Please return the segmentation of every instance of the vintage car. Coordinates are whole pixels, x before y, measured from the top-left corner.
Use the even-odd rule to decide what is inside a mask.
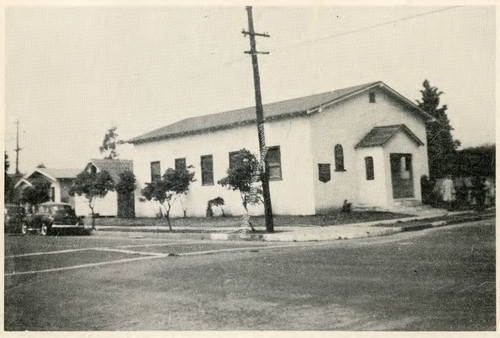
[[[45,236],[57,231],[65,229],[70,229],[85,232],[84,222],[81,217],[76,216],[75,212],[71,205],[64,203],[47,202],[38,205],[36,212],[27,216],[24,221],[21,228],[21,233],[26,234],[32,231],[38,231],[41,235]]]
[[[18,205],[10,204],[5,204],[4,209],[4,232],[21,232],[21,226],[26,216],[26,213],[24,207]]]

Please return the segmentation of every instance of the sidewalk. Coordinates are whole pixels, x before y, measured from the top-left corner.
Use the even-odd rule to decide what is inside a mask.
[[[132,237],[143,237],[148,234],[161,234],[171,238],[184,239],[234,240],[250,240],[276,242],[323,241],[352,239],[383,236],[405,231],[412,231],[487,218],[495,217],[495,213],[481,214],[474,212],[467,211],[465,212],[455,212],[435,213],[427,215],[379,221],[331,226],[313,226],[291,227],[277,226],[274,233],[265,233],[265,227],[256,227],[257,233],[239,234],[240,227],[229,227],[219,228],[215,227],[205,228],[198,228],[174,226],[174,232],[170,232],[166,226],[98,226],[98,231],[91,234],[103,237],[111,234]]]

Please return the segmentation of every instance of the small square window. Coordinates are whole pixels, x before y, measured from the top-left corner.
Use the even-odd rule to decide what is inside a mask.
[[[239,151],[232,151],[234,152],[229,152],[229,168],[232,168],[233,166],[233,164],[235,160],[235,156],[239,154]]]
[[[201,156],[201,173],[202,185],[214,185],[213,161],[213,156],[211,155],[204,155],[206,156]]]
[[[175,169],[176,171],[181,170],[185,170],[186,168],[186,159],[184,158],[177,158],[179,159],[175,159]]]
[[[366,180],[374,180],[374,166],[373,157],[369,156],[365,158],[366,176]]]
[[[375,103],[376,101],[376,97],[375,92],[370,92],[369,95],[369,102],[371,103]]]
[[[269,180],[282,180],[281,162],[280,147],[278,146],[272,146],[274,147],[269,147],[267,152],[266,159],[266,170],[268,174]]]
[[[161,179],[161,170],[160,163],[159,161],[155,161],[150,163],[151,175],[151,182]]]
[[[335,171],[340,172],[346,171],[344,165],[344,154],[342,145],[338,144],[334,147],[335,169]]]

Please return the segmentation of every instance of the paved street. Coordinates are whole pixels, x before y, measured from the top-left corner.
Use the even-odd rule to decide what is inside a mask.
[[[165,237],[133,238],[106,236],[70,236],[52,237],[30,236],[5,236],[5,330],[344,330],[495,330],[495,219],[481,221],[375,238],[309,243],[221,242],[197,240],[173,240]]]

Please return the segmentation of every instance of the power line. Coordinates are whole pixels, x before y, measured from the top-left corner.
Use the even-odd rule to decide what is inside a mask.
[[[310,44],[346,35],[353,34],[367,30],[375,28],[417,18],[461,7],[462,6],[453,6],[418,14],[415,15],[389,21],[376,24],[359,28],[353,30],[330,35],[316,39],[312,40],[305,41],[275,49],[271,49],[273,52],[285,50],[302,46],[303,45]],[[190,79],[194,79],[202,77],[218,70],[226,68],[241,62],[246,59],[246,57],[242,57],[224,63],[214,67],[188,77]]]
[[[275,49],[270,50],[274,52],[281,51],[302,46],[302,45],[311,44],[338,37],[358,33],[367,30],[384,26],[413,19],[430,15],[440,12],[446,11],[457,8],[459,8],[462,6],[453,6],[436,10],[405,17],[403,18],[393,20],[359,28],[353,30],[330,35],[316,39],[312,40],[305,41]],[[243,57],[230,61],[229,61],[217,66],[200,73],[187,77],[190,79],[200,78],[213,72],[233,65],[243,61],[247,57]]]
[[[207,75],[212,72],[220,69],[228,67],[247,59],[246,55],[237,59],[230,61],[224,63],[200,73],[188,77],[189,79],[193,79],[198,78],[204,75]]]
[[[349,31],[339,33],[330,35],[316,39],[312,40],[305,41],[290,45],[281,48],[270,50],[274,52],[298,47],[302,45],[314,43],[338,37],[352,34],[364,31],[365,30],[376,28],[388,25],[421,17],[434,14],[440,12],[446,11],[457,8],[462,6],[453,6],[450,7],[418,14],[411,16],[380,23],[372,25],[359,28]]]

